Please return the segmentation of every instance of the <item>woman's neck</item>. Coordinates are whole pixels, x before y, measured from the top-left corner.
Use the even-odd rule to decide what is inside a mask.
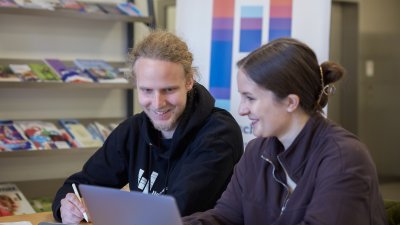
[[[302,111],[299,111],[293,115],[292,120],[289,127],[287,131],[283,136],[279,137],[278,138],[283,145],[285,150],[288,149],[298,135],[304,127],[310,117],[309,115]]]

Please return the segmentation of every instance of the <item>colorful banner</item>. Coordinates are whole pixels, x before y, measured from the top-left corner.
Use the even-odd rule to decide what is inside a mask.
[[[245,144],[253,138],[251,125],[247,118],[238,115],[238,107],[240,99],[237,89],[236,79],[237,71],[236,62],[261,45],[279,37],[291,37],[296,38],[306,43],[315,51],[320,62],[328,59],[331,0],[200,0],[177,0],[176,15],[176,33],[186,41],[194,55],[194,66],[198,68],[200,76],[197,80],[210,90],[216,101],[217,106],[229,110],[241,126]]]

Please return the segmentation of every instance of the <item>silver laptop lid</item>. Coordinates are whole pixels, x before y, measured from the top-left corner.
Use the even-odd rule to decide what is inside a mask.
[[[79,188],[87,208],[90,219],[94,225],[182,225],[181,218],[174,198],[170,196],[145,194],[140,192],[128,192],[117,189],[81,184]]]

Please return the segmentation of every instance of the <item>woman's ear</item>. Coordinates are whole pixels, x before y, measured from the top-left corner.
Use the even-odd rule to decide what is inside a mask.
[[[298,108],[300,103],[300,99],[298,95],[293,94],[289,94],[287,97],[287,111],[289,112],[293,112]]]

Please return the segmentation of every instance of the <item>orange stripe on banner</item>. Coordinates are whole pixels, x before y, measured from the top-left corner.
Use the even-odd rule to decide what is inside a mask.
[[[278,6],[292,6],[292,1],[294,0],[270,0],[270,3],[271,7]]]

